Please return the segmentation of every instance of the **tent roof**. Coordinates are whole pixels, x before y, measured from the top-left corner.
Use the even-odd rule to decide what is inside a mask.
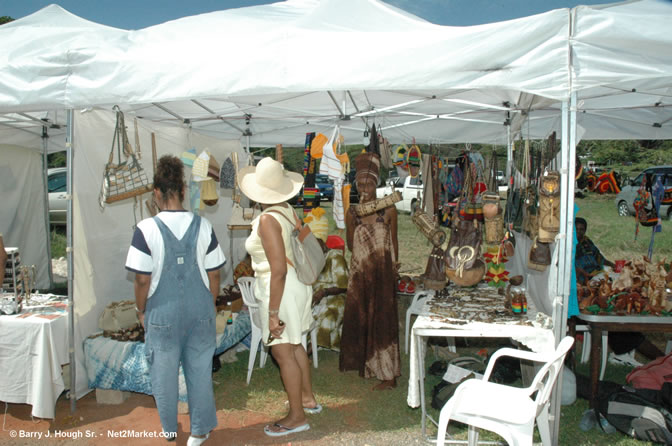
[[[120,106],[123,110],[151,120],[188,125],[197,131],[227,139],[250,135],[251,145],[302,145],[305,131],[327,131],[339,122],[347,142],[359,142],[365,127],[375,121],[391,141],[506,143],[506,121],[516,133],[525,124],[525,136],[542,138],[559,128],[559,102],[568,98],[572,89],[579,93],[579,122],[586,130],[585,138],[672,138],[672,130],[651,125],[664,122],[665,98],[669,96],[672,55],[665,19],[672,13],[670,2],[643,0],[611,5],[562,9],[510,21],[467,27],[438,26],[376,0],[290,0],[280,3],[221,11],[179,19],[136,31],[119,30],[85,21],[54,5],[0,28],[0,113]],[[646,86],[653,94],[639,93]]]

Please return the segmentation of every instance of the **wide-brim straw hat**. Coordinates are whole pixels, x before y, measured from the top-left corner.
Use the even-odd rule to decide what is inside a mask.
[[[304,180],[301,174],[293,172],[285,171],[283,165],[269,157],[265,157],[255,166],[251,166],[240,169],[238,176],[238,185],[243,194],[253,201],[263,204],[275,204],[284,202],[297,194],[303,186]]]

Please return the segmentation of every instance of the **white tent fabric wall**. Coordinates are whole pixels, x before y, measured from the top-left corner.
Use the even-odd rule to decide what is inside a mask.
[[[82,397],[87,391],[86,374],[82,367],[83,354],[82,347],[84,339],[98,330],[98,317],[110,302],[134,299],[133,276],[125,270],[124,266],[134,229],[134,199],[129,199],[106,205],[102,211],[98,203],[104,167],[109,155],[115,123],[115,114],[107,111],[92,110],[75,113],[74,130],[74,140],[75,146],[73,188],[73,233],[75,336],[75,344],[77,360],[77,397]],[[139,120],[139,133],[142,156],[141,162],[151,181],[153,174],[151,148],[151,132],[156,134],[157,157],[167,154],[179,156],[187,148],[196,147],[198,153],[205,148],[221,163],[235,150],[243,160],[248,158],[239,141],[220,141],[191,132],[188,128],[157,124]],[[205,209],[201,214],[212,222],[215,232],[227,258],[227,263],[222,270],[222,283],[231,282],[231,256],[229,252],[229,232],[226,226],[231,212],[231,197],[229,192],[228,196],[220,194],[217,205]],[[244,239],[240,236],[235,240],[233,261],[240,260],[244,254]],[[132,120],[126,116],[130,142],[135,146]],[[143,195],[144,200],[151,197],[150,193]],[[186,174],[187,180],[191,171],[187,167]],[[139,222],[141,217],[139,209],[136,214]],[[144,209],[145,218],[150,217]],[[188,208],[188,198],[184,203]]]
[[[669,31],[672,14],[672,2],[661,0],[641,0],[601,6],[581,6],[574,9],[575,18],[571,41],[572,90],[577,92],[577,123],[586,129],[585,139],[672,139],[672,121],[670,115],[672,88],[672,35]]]
[[[27,266],[36,265],[36,289],[48,289],[51,285],[49,273],[50,269],[50,261],[47,249],[49,237],[46,221],[45,196],[46,187],[44,181],[42,155],[40,150],[28,149],[24,146],[16,146],[4,144],[0,144],[0,196],[2,197],[3,209],[0,213],[0,230],[3,234],[4,243],[6,247],[18,247],[21,264]],[[41,144],[38,138],[37,144]]]

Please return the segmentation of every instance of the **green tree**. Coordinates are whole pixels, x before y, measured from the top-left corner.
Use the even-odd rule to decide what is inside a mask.
[[[66,151],[57,152],[53,153],[47,155],[48,167],[49,168],[62,167],[66,167]]]
[[[0,25],[14,21],[15,20],[11,17],[9,16],[0,16]]]

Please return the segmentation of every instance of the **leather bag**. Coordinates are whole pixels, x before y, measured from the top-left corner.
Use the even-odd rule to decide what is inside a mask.
[[[505,214],[504,218],[508,226],[510,224],[512,229],[517,232],[521,231],[523,227],[523,195],[521,189],[517,188],[513,189],[509,188],[506,205]]]
[[[485,265],[481,258],[482,229],[481,225],[476,221],[470,221],[460,220],[455,224],[451,230],[450,240],[445,253],[446,265],[446,274],[451,281],[461,286],[470,286],[479,282],[485,274]]]
[[[550,244],[541,242],[535,237],[531,246],[528,258],[527,266],[531,269],[542,272],[551,264],[551,257]]]
[[[440,290],[445,288],[447,280],[446,275],[445,260],[444,251],[436,245],[432,250],[429,256],[424,274],[422,276],[425,289]]]

